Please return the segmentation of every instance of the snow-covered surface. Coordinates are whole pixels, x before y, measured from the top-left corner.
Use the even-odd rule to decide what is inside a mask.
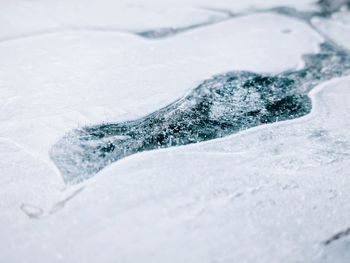
[[[269,0],[259,1],[253,0],[235,1],[219,0],[214,2],[207,0],[169,0],[165,1],[153,0],[136,0],[132,1],[126,0],[101,0],[97,1],[89,0],[70,0],[56,1],[38,0],[34,1],[28,0],[15,0],[11,1],[2,1],[0,11],[1,34],[0,38],[4,39],[14,37],[26,36],[34,34],[44,34],[57,31],[82,30],[102,30],[137,31],[158,28],[187,26],[188,25],[212,21],[226,16],[223,12],[219,12],[224,10],[236,13],[257,9],[266,9],[271,8],[277,5],[290,7],[302,10],[315,10],[315,0]]]
[[[216,1],[136,1],[5,1],[0,3],[0,135],[0,262],[284,262],[350,262],[350,239],[346,237],[325,245],[326,240],[350,227],[350,131],[350,77],[330,80],[312,91],[313,109],[311,114],[300,119],[262,126],[225,138],[204,143],[136,154],[111,165],[86,182],[72,186],[66,186],[48,154],[50,147],[65,133],[81,125],[132,119],[143,116],[168,104],[185,94],[203,80],[215,74],[233,70],[249,70],[257,72],[275,72],[302,67],[302,54],[316,52],[323,37],[306,23],[293,18],[267,12],[234,18],[184,32],[168,38],[153,40],[144,39],[131,32],[168,27],[178,27],[218,20],[225,17],[225,13],[201,8],[226,9],[235,12],[284,6],[289,6],[304,11],[316,10],[313,1]],[[350,48],[349,14],[344,11],[332,17],[312,20],[315,28],[341,45]]]

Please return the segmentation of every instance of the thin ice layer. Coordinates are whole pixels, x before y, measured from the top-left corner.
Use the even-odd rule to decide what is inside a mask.
[[[108,164],[135,153],[160,148],[196,143],[226,136],[239,131],[262,124],[296,118],[304,115],[310,112],[311,106],[307,93],[315,86],[323,81],[346,74],[350,68],[350,57],[347,52],[325,43],[318,54],[304,56],[305,68],[298,71],[290,71],[275,75],[263,75],[250,72],[233,72],[215,76],[211,79],[205,81],[185,97],[164,108],[138,120],[122,123],[97,125],[76,130],[68,134],[55,144],[50,153],[51,157],[61,172],[65,182],[79,182],[94,175]]]

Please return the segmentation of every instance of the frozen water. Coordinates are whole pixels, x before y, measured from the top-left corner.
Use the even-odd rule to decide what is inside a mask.
[[[348,73],[350,69],[350,55],[345,51],[325,43],[318,54],[304,56],[305,66],[302,70],[285,72],[274,76],[261,75],[250,72],[231,72],[223,75],[219,75],[205,81],[187,96],[166,107],[143,118],[138,120],[115,124],[105,124],[86,127],[72,132],[57,143],[51,151],[51,156],[60,170],[66,182],[78,182],[92,176],[112,162],[138,152],[160,148],[196,143],[226,136],[239,131],[262,124],[300,117],[310,112],[311,105],[306,93],[323,81]]]
[[[285,262],[289,263],[302,262],[348,262],[350,204],[349,200],[350,142],[349,103],[350,97],[347,55],[350,20],[346,5],[338,5],[339,1],[320,1],[333,5],[328,11],[312,0],[272,0],[260,1],[156,0],[86,1],[78,0],[44,1],[13,0],[0,2],[0,165],[0,262],[92,262]],[[167,122],[182,124],[180,116],[189,116],[195,120],[203,120],[203,116],[196,117],[195,110],[202,97],[217,99],[204,119],[225,121],[232,106],[227,108],[226,99],[239,100],[233,110],[256,108],[265,111],[269,102],[264,92],[259,92],[256,83],[262,83],[261,89],[269,92],[274,85],[283,92],[272,92],[273,103],[284,98],[288,92],[305,99],[300,105],[309,107],[299,112],[301,116],[310,111],[308,102],[312,102],[311,113],[299,118],[278,122],[273,118],[286,110],[271,115],[272,122],[222,137],[193,144],[139,152],[106,166],[90,179],[68,186],[49,154],[56,143],[70,134],[110,124],[132,124],[131,120],[145,121],[144,115],[163,113]],[[176,32],[165,38],[142,38],[137,33],[164,29]],[[121,142],[130,140],[127,134],[113,134],[113,138],[101,138],[95,142],[102,144],[109,139]],[[292,83],[288,91],[278,84],[287,78]],[[245,83],[253,96],[240,97]],[[216,86],[227,87],[224,93],[215,94]],[[72,144],[79,144],[77,137],[71,136]],[[267,80],[249,82],[249,78]],[[258,113],[260,123],[265,115]],[[63,151],[72,152],[68,146]],[[185,134],[178,138],[190,138]]]

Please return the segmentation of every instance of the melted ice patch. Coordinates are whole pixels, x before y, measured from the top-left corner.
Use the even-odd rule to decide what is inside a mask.
[[[284,72],[276,75],[263,75],[250,72],[231,72],[217,76],[205,81],[185,97],[160,110],[140,119],[121,123],[96,125],[72,131],[55,144],[50,153],[51,157],[61,172],[65,181],[69,183],[79,182],[92,176],[109,164],[134,153],[161,148],[191,144],[223,137],[245,129],[263,124],[300,117],[310,112],[311,106],[310,100],[307,96],[307,92],[323,81],[345,74],[350,68],[350,57],[346,52],[326,43],[321,45],[319,53],[304,56],[305,67],[301,70]],[[118,139],[121,135],[123,140]]]

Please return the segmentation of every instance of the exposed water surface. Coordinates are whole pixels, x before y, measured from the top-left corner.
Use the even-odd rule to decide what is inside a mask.
[[[204,81],[189,94],[164,108],[140,119],[126,122],[102,124],[84,127],[74,130],[67,134],[53,146],[50,154],[52,159],[60,170],[64,179],[68,183],[75,183],[91,177],[107,165],[120,159],[138,152],[174,146],[185,145],[223,137],[251,127],[273,122],[296,118],[308,114],[311,109],[311,101],[307,95],[310,90],[321,82],[346,74],[350,68],[350,56],[346,51],[331,43],[321,43],[319,53],[304,55],[305,65],[303,69],[294,71],[287,71],[274,75],[265,75],[247,71],[236,71],[218,75]]]

